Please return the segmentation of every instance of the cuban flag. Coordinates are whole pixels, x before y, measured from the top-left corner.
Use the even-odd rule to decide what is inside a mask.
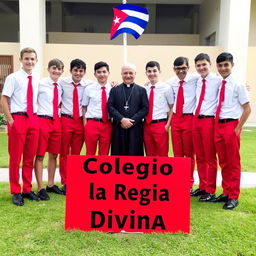
[[[145,8],[138,6],[130,4],[122,4],[113,8],[114,16],[111,29],[110,38],[111,40],[117,37],[119,34],[126,33],[132,34],[137,40],[144,31],[148,23],[149,17],[148,10]]]

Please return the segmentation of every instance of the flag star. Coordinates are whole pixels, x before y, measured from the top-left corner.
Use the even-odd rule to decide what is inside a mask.
[[[116,25],[118,23],[120,23],[120,18],[118,18],[117,15],[113,21],[115,24]]]

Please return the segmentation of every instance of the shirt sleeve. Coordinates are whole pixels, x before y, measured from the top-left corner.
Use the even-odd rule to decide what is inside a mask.
[[[85,88],[83,95],[82,102],[82,106],[88,106],[89,102],[89,94],[88,96],[89,92],[87,88]]]
[[[14,91],[15,85],[15,80],[13,76],[7,76],[5,81],[4,86],[2,93],[2,95],[4,95],[10,97],[11,97]]]
[[[165,92],[165,96],[167,100],[168,104],[172,104],[170,105],[174,104],[174,95],[172,87],[169,85],[168,84],[168,88]]]
[[[249,102],[249,98],[247,89],[246,89],[245,85],[241,84],[240,84],[237,89],[238,95],[238,100],[241,105],[242,105]]]

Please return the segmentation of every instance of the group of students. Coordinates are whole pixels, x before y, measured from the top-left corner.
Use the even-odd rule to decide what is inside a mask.
[[[144,147],[147,156],[168,156],[169,146],[168,132],[171,125],[172,146],[174,157],[191,157],[190,182],[190,196],[200,196],[199,202],[225,202],[223,209],[234,209],[238,204],[241,171],[239,150],[241,129],[251,112],[246,87],[232,77],[233,57],[230,53],[221,53],[216,59],[219,76],[210,72],[211,61],[208,55],[204,53],[198,54],[195,59],[196,74],[188,74],[189,65],[187,57],[177,57],[172,65],[176,76],[165,82],[160,81],[160,64],[153,60],[146,64],[146,75],[149,81],[143,86],[135,85],[136,67],[129,63],[121,68],[122,84],[114,85],[108,81],[109,74],[109,65],[102,61],[95,64],[94,68],[95,82],[84,79],[86,64],[80,59],[72,60],[70,64],[71,77],[61,78],[64,66],[60,60],[56,59],[51,60],[48,65],[49,77],[39,80],[33,69],[37,61],[36,51],[31,48],[24,48],[20,55],[21,69],[6,78],[1,101],[8,125],[8,149],[10,157],[9,170],[10,188],[14,204],[20,206],[24,204],[24,198],[37,201],[50,199],[48,192],[66,195],[67,155],[79,155],[85,140],[86,155],[95,155],[98,147],[98,155],[108,155],[111,145],[111,155],[144,155]],[[217,154],[222,171],[222,181],[223,193],[215,198],[217,167]],[[48,170],[48,184],[45,190],[42,180],[44,154],[49,151]],[[56,168],[56,158],[60,153],[60,172],[62,188],[58,188],[54,183],[54,176]],[[193,191],[193,175],[195,164],[195,155],[199,177],[199,188]],[[38,186],[37,195],[32,190],[32,171],[34,167]],[[19,166],[22,158],[22,171],[23,189],[19,183]]]

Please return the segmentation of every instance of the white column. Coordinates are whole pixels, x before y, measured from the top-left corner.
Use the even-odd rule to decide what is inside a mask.
[[[220,19],[218,41],[218,45],[223,46],[225,51],[230,52],[234,57],[234,62],[235,64],[233,72],[237,78],[243,80],[241,81],[246,81],[247,59],[248,46],[249,34],[250,14],[251,0],[221,0],[220,9]]]
[[[37,53],[38,57],[38,62],[36,67],[36,71],[42,76],[43,72],[43,53],[44,45],[46,42],[46,21],[45,0],[19,0],[19,11],[20,33],[20,48],[22,49],[26,47],[31,47],[35,49]]]

